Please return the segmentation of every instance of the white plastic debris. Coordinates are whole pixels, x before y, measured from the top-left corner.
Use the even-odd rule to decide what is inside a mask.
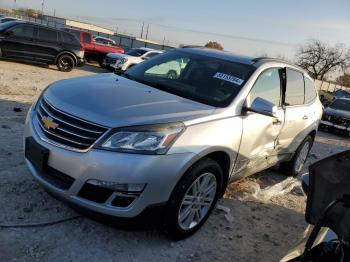
[[[229,214],[225,214],[225,218],[228,222],[232,223],[234,219],[234,217],[233,216]]]
[[[288,178],[274,185],[261,189],[259,184],[257,182],[251,181],[249,183],[245,188],[245,192],[243,194],[240,198],[242,200],[252,200],[267,201],[271,199],[273,197],[290,193],[294,188],[300,186],[300,181],[295,178],[291,177]]]
[[[227,214],[229,214],[231,210],[230,209],[230,208],[223,205],[218,204],[216,207],[216,209],[220,210],[226,213]]]

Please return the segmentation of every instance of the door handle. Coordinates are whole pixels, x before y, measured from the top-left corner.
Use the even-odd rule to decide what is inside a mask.
[[[308,118],[307,114],[306,116],[305,114],[302,119],[305,120],[309,119]]]
[[[282,123],[279,119],[275,119],[272,123],[274,125],[281,125]]]

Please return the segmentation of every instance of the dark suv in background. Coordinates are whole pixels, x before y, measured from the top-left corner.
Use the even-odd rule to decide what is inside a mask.
[[[55,64],[60,71],[69,72],[76,66],[82,66],[84,63],[84,50],[78,39],[73,35],[71,33],[38,24],[22,21],[11,21],[0,24],[0,57],[23,60],[27,61],[50,64]]]

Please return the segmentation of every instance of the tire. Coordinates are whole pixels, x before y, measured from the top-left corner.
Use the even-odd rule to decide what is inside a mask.
[[[166,78],[171,79],[177,79],[178,77],[176,71],[172,70],[171,70],[167,73]]]
[[[294,177],[300,174],[304,166],[305,162],[313,144],[313,139],[311,136],[307,136],[299,146],[291,160],[287,162],[282,162],[280,165],[280,171],[285,174],[289,176],[294,176]]]
[[[97,61],[100,67],[102,68],[106,68],[106,67],[103,63],[104,60],[106,56],[105,55],[101,55],[98,59],[98,61]]]
[[[63,72],[68,72],[72,71],[75,66],[75,62],[72,56],[67,54],[66,54],[59,56],[59,58],[57,60],[57,64],[56,64],[59,70]]]
[[[192,166],[178,183],[172,193],[166,208],[164,226],[165,224],[165,231],[169,238],[176,240],[184,239],[199,230],[208,218],[214,207],[219,197],[222,188],[223,172],[218,163],[208,158],[204,158]],[[195,187],[199,189],[203,187],[208,190],[199,190],[195,191]],[[197,192],[197,197],[191,197],[196,194],[194,193]],[[202,199],[203,206],[199,204]],[[204,195],[206,199],[200,197]],[[187,200],[184,199],[186,195]]]

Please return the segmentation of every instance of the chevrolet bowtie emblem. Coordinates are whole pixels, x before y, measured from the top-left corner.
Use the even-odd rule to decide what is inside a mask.
[[[58,126],[58,124],[54,122],[52,118],[44,116],[44,117],[41,118],[41,120],[45,128],[49,130],[52,129],[56,129]]]

